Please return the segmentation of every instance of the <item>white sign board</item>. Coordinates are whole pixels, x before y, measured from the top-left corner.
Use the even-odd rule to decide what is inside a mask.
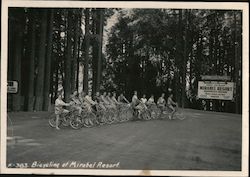
[[[17,93],[18,91],[18,82],[16,81],[8,81],[7,88],[7,93]]]
[[[208,81],[199,81],[198,84],[198,97],[202,99],[211,99],[228,100],[232,100],[233,98],[234,83],[232,82],[226,82]]]

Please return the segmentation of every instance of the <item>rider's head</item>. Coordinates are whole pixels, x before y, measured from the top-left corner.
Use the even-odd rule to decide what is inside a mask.
[[[62,93],[59,93],[58,95],[58,99],[62,99]]]
[[[113,96],[115,97],[116,96],[116,92],[113,92]]]
[[[172,98],[173,98],[173,94],[171,93],[169,97]]]
[[[84,91],[80,94],[84,97],[86,96],[86,93]]]
[[[146,98],[146,94],[143,94],[143,98]]]
[[[91,91],[89,91],[88,94],[88,96],[91,96]]]
[[[154,95],[152,93],[151,98],[154,98]]]
[[[76,91],[73,92],[73,97],[77,97],[78,96],[78,92]]]
[[[161,97],[164,97],[165,95],[165,93],[162,93]]]
[[[107,96],[110,96],[112,94],[109,92],[108,91]]]
[[[62,99],[63,95],[63,88],[59,89],[57,95],[58,93],[58,98]]]
[[[137,95],[137,91],[134,91],[134,95]]]
[[[100,94],[100,92],[96,92],[96,96],[99,96]]]
[[[104,96],[108,95],[107,94],[104,90],[103,95]]]

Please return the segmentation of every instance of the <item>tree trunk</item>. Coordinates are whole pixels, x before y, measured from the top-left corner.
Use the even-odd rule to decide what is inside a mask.
[[[183,60],[182,77],[182,108],[186,107],[185,106],[186,100],[186,80],[187,64],[188,53],[187,51],[188,45],[187,47],[188,43],[188,26],[189,20],[188,22],[189,14],[189,10],[185,10],[185,17],[186,15],[185,21],[184,38],[184,45]]]
[[[81,46],[82,48],[81,43],[81,35],[80,35],[81,33],[79,32],[78,39],[78,43],[77,58],[77,67],[76,82],[76,89],[79,93],[79,74],[80,60],[80,56]],[[79,17],[79,29],[80,27],[79,31],[81,29],[82,14],[82,12],[81,10]]]
[[[31,27],[31,38],[30,45],[29,62],[29,78],[28,95],[28,111],[33,111],[34,109],[34,87],[35,63],[35,55],[36,37],[36,23],[34,15],[34,11],[32,10],[30,11],[29,20],[30,20],[29,24]]]
[[[52,45],[53,35],[53,26],[54,14],[54,10],[52,9],[50,9],[49,19],[48,30],[48,38],[47,45],[46,62],[45,72],[44,89],[44,107],[43,109],[47,111],[51,102],[50,90],[51,72],[51,59],[52,51],[53,43]]]
[[[15,42],[14,51],[13,64],[15,67],[13,70],[13,80],[18,81],[18,91],[17,93],[13,95],[13,111],[20,111],[21,107],[21,85],[20,87],[21,79],[21,65],[23,53],[23,44],[24,26],[24,22],[22,17],[17,23],[15,26],[16,29],[15,34]],[[17,12],[17,15],[19,15],[23,16],[23,13],[21,9]]]
[[[92,33],[94,37],[92,37],[93,40],[91,42],[93,47],[92,54],[93,54],[92,61],[92,93],[94,93],[96,92],[97,84],[97,74],[98,56],[98,42],[99,34],[98,36],[99,26],[99,20],[98,18],[99,10],[95,9],[93,10],[92,11]]]
[[[46,43],[47,25],[47,10],[41,10],[41,23],[40,40],[38,58],[38,73],[36,83],[36,93],[35,110],[37,111],[41,111],[43,108],[43,101],[44,83],[44,77],[45,67]]]
[[[96,87],[96,91],[100,91],[100,86],[102,74],[102,51],[103,35],[104,19],[103,9],[100,9],[99,12],[99,26],[98,31],[97,31],[99,36],[98,39],[98,55],[97,70],[97,74]]]
[[[72,92],[71,88],[71,67],[72,47],[72,25],[73,27],[72,20],[73,20],[72,17],[73,14],[71,8],[68,12],[68,16],[67,33],[67,44],[66,49],[65,66],[65,83],[64,87],[65,91],[65,101],[67,102],[69,101],[71,92]]]
[[[74,30],[74,42],[73,51],[72,68],[71,83],[72,91],[75,91],[76,89],[76,76],[77,62],[77,58],[78,44],[79,28],[79,17],[77,13],[79,11],[75,10],[75,15],[74,13],[75,17],[74,20],[76,23]]]
[[[88,90],[88,81],[89,73],[88,75],[89,69],[89,54],[90,40],[90,36],[89,32],[90,28],[89,21],[89,9],[86,9],[85,12],[85,55],[84,72],[84,90],[87,94]]]

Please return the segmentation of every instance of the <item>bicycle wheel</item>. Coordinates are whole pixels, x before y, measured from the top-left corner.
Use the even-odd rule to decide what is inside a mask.
[[[122,107],[119,113],[119,116],[120,122],[124,122],[127,121],[127,116],[126,112],[127,110],[123,108]]]
[[[158,119],[160,117],[161,113],[161,111],[157,106],[153,105],[151,109],[153,111],[151,113],[152,119]]]
[[[149,110],[143,110],[141,114],[142,119],[145,120],[149,120],[150,119],[150,115],[148,111]]]
[[[130,107],[126,107],[124,110],[123,108],[122,115],[124,115],[125,122],[126,121],[128,121],[132,119],[133,117],[133,111]]]
[[[74,114],[70,112],[71,113],[66,113],[62,115],[62,125],[66,127],[69,126],[70,126],[70,121],[72,117],[73,115],[74,117]]]
[[[176,118],[180,120],[184,120],[185,118],[185,117],[182,111],[178,110],[174,115],[174,118]]]
[[[57,127],[56,126],[56,115],[55,114],[51,114],[49,117],[49,121],[48,119],[49,125],[53,128]],[[60,122],[60,121],[59,120],[59,122]]]
[[[108,110],[106,116],[107,114],[107,123],[110,124],[114,123],[115,119],[115,114],[112,110]]]
[[[83,126],[87,128],[90,128],[94,126],[94,124],[90,117],[86,115],[82,118],[82,120]]]
[[[92,127],[99,124],[99,123],[95,114],[91,112],[90,111],[87,115],[87,119],[88,119],[90,124],[92,124]]]
[[[70,120],[70,126],[74,129],[80,129],[82,127],[82,123],[81,118],[80,116],[76,116]]]
[[[104,113],[103,111],[99,111],[97,115],[97,118],[100,125],[104,125],[105,124]]]

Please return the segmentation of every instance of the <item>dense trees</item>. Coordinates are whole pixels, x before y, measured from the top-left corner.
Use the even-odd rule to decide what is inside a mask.
[[[22,8],[10,8],[9,15],[9,26],[11,30],[9,30],[9,61],[8,80],[18,80],[20,87],[18,94],[9,95],[9,108],[15,111],[26,110],[32,111],[33,110],[39,111],[44,110],[48,110],[51,101],[53,102],[57,96],[58,89],[63,88],[66,102],[68,101],[71,93],[75,90],[79,90],[80,87],[84,87],[85,92],[89,88],[99,90],[100,84],[102,53],[102,37],[104,21],[104,13],[103,9],[44,9]],[[98,68],[93,88],[89,83],[93,76],[93,63]],[[85,64],[86,68],[83,73],[78,72],[81,65]],[[84,78],[85,81],[83,85],[79,85],[80,78]]]
[[[201,100],[197,98],[198,82],[201,78],[201,75],[230,75],[233,82],[236,79],[241,80],[241,75],[234,76],[241,71],[241,55],[232,51],[241,51],[241,26],[234,23],[241,23],[241,11],[235,11],[195,10],[137,9],[130,9],[128,10],[121,10],[119,13],[118,21],[113,27],[110,32],[107,46],[107,58],[110,63],[107,69],[114,80],[113,89],[119,88],[121,90],[125,91],[128,96],[131,95],[133,90],[138,90],[140,94],[144,93],[148,94],[152,93],[159,96],[161,92],[168,92],[168,88],[172,89],[179,104],[185,107],[202,108]],[[242,95],[236,95],[234,102],[213,100],[206,100],[206,105],[210,110],[225,111],[239,112],[240,108],[239,99]],[[241,88],[238,81],[235,88]],[[239,46],[234,46],[236,42]]]
[[[21,86],[18,94],[9,95],[9,108],[15,111],[24,110],[35,111],[47,110],[51,102],[55,101],[58,90],[62,88],[67,102],[70,95],[74,90],[94,93],[100,90],[124,92],[130,98],[133,91],[137,90],[148,95],[153,94],[157,97],[162,92],[168,93],[170,88],[172,89],[176,100],[184,107],[203,109],[202,100],[197,99],[198,83],[202,75],[229,75],[236,84],[235,100],[231,101],[206,100],[206,107],[211,110],[219,111],[240,112],[242,93],[241,67],[242,60],[241,55],[242,41],[241,30],[241,11],[173,9],[102,9],[98,8],[80,9],[45,9],[23,8],[9,8],[9,23],[8,80],[17,80]],[[107,27],[110,20],[114,20],[110,28]]]

